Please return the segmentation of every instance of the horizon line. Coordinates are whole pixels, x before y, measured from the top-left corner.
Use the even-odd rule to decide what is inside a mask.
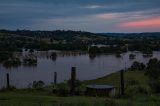
[[[85,32],[97,34],[136,34],[147,33],[160,33],[160,31],[158,32],[157,31],[153,32],[94,32],[90,31],[78,30],[69,30],[71,29],[66,30],[62,29],[50,30],[46,30],[38,29],[40,30],[36,29],[38,30],[24,29],[20,29],[16,28],[18,29],[0,29],[0,31],[34,31],[32,32],[37,31],[44,31],[48,32],[59,31],[65,31],[63,32],[67,31],[80,32]]]

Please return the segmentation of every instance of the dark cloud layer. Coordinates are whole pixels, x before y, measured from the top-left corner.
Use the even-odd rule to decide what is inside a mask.
[[[21,28],[26,29],[24,28],[31,29],[51,30],[58,29],[64,29],[83,30],[101,32],[117,32],[122,31],[120,32],[126,31],[124,32],[131,31],[145,31],[145,29],[136,29],[130,30],[119,28],[118,29],[118,25],[127,21],[129,21],[148,18],[153,17],[159,17],[160,15],[160,9],[159,4],[160,6],[160,0],[1,0],[0,3],[0,28],[14,29]],[[152,28],[151,31],[155,31]]]

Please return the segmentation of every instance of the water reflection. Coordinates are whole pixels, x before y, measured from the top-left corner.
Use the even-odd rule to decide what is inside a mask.
[[[56,52],[52,52],[51,56],[49,57],[55,62],[57,58],[57,53]]]
[[[95,54],[89,54],[89,56],[90,60],[94,60],[95,59],[97,55]]]

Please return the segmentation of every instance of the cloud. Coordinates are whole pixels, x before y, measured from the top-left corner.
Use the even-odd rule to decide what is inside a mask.
[[[95,15],[96,18],[103,19],[107,19],[105,20],[112,19],[118,19],[116,18],[121,17],[121,14],[113,13],[107,13],[105,14],[99,14]]]
[[[97,5],[91,5],[87,6],[82,7],[84,8],[92,9],[103,8],[103,6]]]
[[[60,28],[62,29],[73,28],[80,29],[78,30],[84,29],[88,31],[93,31],[97,30],[105,32],[106,31],[118,31],[117,26],[122,23],[135,21],[137,20],[141,20],[160,16],[160,0],[0,0],[0,18],[1,22],[0,24],[0,28],[15,28],[15,29],[20,27],[25,28],[36,29],[40,28],[41,29],[54,29]]]
[[[156,18],[147,19],[141,20],[132,21],[121,23],[123,24],[120,24],[121,27],[128,28],[138,28],[151,27],[151,28],[155,27],[159,27],[160,29],[160,17],[156,17]]]

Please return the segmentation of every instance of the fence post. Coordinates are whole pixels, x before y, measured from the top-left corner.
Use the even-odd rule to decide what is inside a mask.
[[[9,73],[6,74],[7,82],[7,89],[11,88],[10,87],[10,84]]]
[[[54,85],[58,84],[57,83],[57,72],[54,72]]]
[[[71,72],[71,80],[70,81],[71,85],[69,86],[71,86],[70,91],[71,95],[74,95],[75,93],[75,87],[76,75],[76,67],[72,67]]]
[[[121,70],[120,74],[121,80],[121,95],[124,96],[125,95],[124,90],[124,70]]]

